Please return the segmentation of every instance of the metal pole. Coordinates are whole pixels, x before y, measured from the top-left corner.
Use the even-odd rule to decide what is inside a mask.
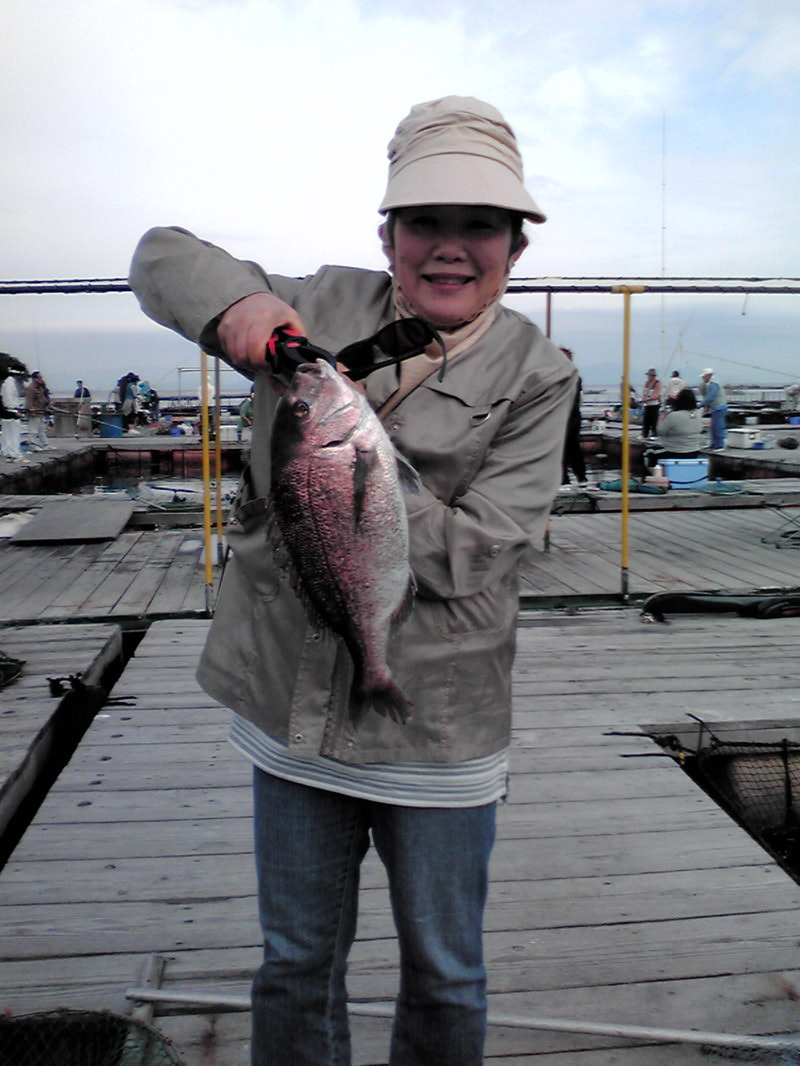
[[[629,439],[630,423],[630,339],[631,293],[644,291],[644,286],[617,286],[613,291],[622,293],[624,298],[623,369],[621,390],[622,422],[621,488],[622,492],[621,521],[621,594],[622,602],[627,604],[629,600],[628,572],[629,550],[629,495],[630,461]]]
[[[204,494],[204,547],[205,569],[205,601],[206,611],[209,615],[213,613],[213,567],[211,553],[211,510],[210,477],[209,432],[208,404],[207,353],[201,349],[201,386],[200,390],[202,463]]]
[[[795,1039],[776,1037],[651,1027],[619,1023],[591,1022],[574,1019],[544,1018],[489,1013],[487,1021],[490,1026],[615,1037],[668,1044],[677,1043],[716,1047],[748,1048],[761,1050],[800,1051],[800,1043]],[[184,992],[144,988],[126,989],[126,998],[139,1002],[147,1002],[245,1011],[251,1008],[250,997],[188,991]],[[394,1017],[396,1007],[392,1004],[350,1002],[347,1008],[352,1015],[390,1018]]]
[[[546,328],[545,332],[548,339],[551,337],[551,320],[552,298],[551,292],[546,292]]]
[[[220,367],[219,360],[215,359],[215,464],[216,486],[216,520],[217,542],[217,557],[218,565],[222,566],[224,554],[223,547],[222,498],[221,480],[222,476],[221,431],[220,432],[221,420]]]

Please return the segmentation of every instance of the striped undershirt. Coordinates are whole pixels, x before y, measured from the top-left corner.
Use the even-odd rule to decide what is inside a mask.
[[[468,807],[484,805],[504,798],[506,794],[508,770],[507,750],[455,764],[400,763],[348,764],[323,756],[298,757],[290,752],[286,744],[268,735],[239,715],[233,716],[228,739],[238,751],[265,772],[286,780],[371,801],[410,807]]]

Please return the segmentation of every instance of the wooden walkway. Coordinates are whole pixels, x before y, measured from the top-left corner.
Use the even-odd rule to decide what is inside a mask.
[[[687,723],[688,712],[713,722],[797,723],[800,706],[799,619],[768,621],[680,616],[670,625],[643,625],[636,609],[596,610],[577,617],[544,611],[521,623],[514,681],[516,708],[510,801],[501,808],[485,934],[493,1016],[623,1024],[707,1032],[796,1034],[800,1027],[800,888],[647,738],[608,734]],[[164,989],[244,996],[259,954],[250,836],[249,769],[225,742],[226,715],[195,687],[193,672],[207,621],[154,622],[113,692],[116,702],[103,709],[0,877],[0,1007],[19,1012],[60,1007],[127,1010],[126,989],[140,984],[153,954],[165,958]],[[491,1026],[486,1063],[556,1063],[560,1066],[691,1066],[710,1062],[699,1046]],[[396,954],[383,871],[372,853],[366,861],[358,935],[352,958],[350,992],[356,1001],[389,1003],[396,989]],[[245,1066],[248,1015],[180,1009],[156,1018],[190,1066]],[[354,1061],[362,1066],[386,1063],[387,1019],[354,1017]],[[712,1061],[742,1061],[742,1053],[718,1051]]]
[[[205,611],[205,585],[202,529],[157,530],[125,530],[113,541],[30,545],[0,541],[0,623],[96,620],[117,620],[199,614]]]
[[[800,509],[748,508],[729,510],[642,511],[629,516],[628,582],[630,595],[640,597],[663,591],[745,591],[769,588],[796,588],[800,581]],[[621,516],[617,513],[554,515],[551,520],[550,548],[537,547],[528,551],[522,571],[522,595],[526,604],[583,602],[621,593]],[[784,531],[795,531],[794,550]]]
[[[146,529],[127,527],[114,541],[23,544],[0,538],[0,625],[50,621],[126,621],[204,614],[206,602],[202,528]],[[629,515],[628,593],[636,599],[658,591],[742,591],[765,588],[794,588],[800,584],[800,552],[781,536],[782,529],[796,532],[795,545],[800,545],[800,507],[749,506],[676,510],[640,510]],[[522,595],[527,606],[619,601],[621,590],[621,515],[605,510],[595,513],[553,513],[548,552],[543,544],[529,550],[522,573]]]
[[[46,621],[115,620],[134,624],[136,620],[205,614],[207,600],[201,519],[196,515],[163,515],[185,529],[128,527],[114,539],[19,545],[8,537],[0,538],[0,626]],[[658,592],[748,591],[752,588],[794,588],[800,583],[800,510],[796,488],[769,488],[770,502],[735,506],[735,497],[710,507],[707,496],[678,511],[675,506],[692,502],[680,495],[637,498],[646,505],[629,516],[628,595],[636,599]],[[562,494],[550,523],[549,550],[542,544],[529,550],[523,569],[522,593],[526,606],[619,601],[622,590],[621,552],[622,518],[613,508],[620,503],[608,494],[598,498],[596,514],[582,511],[583,494]],[[0,510],[10,514],[41,505],[44,497],[1,497]],[[219,567],[214,567],[214,585],[219,581]],[[97,535],[93,529],[87,529],[86,538]]]

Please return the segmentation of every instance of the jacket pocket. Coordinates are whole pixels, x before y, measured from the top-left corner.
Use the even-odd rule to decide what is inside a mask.
[[[279,579],[273,559],[273,553],[268,534],[269,499],[265,497],[252,497],[252,488],[248,472],[244,472],[226,534],[236,565],[240,568],[254,592],[260,599],[273,600],[278,593]]]
[[[433,628],[438,636],[446,640],[462,642],[467,639],[488,645],[496,638],[502,638],[507,633],[509,626],[515,624],[518,611],[518,595],[516,575],[512,572],[482,591],[468,597],[445,600],[418,600],[419,615],[424,616],[428,629]]]

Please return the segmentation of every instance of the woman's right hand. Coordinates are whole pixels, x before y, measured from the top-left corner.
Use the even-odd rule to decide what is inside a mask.
[[[233,365],[244,371],[269,370],[269,360],[267,354],[267,345],[274,332],[280,328],[293,330],[306,337],[306,332],[302,320],[295,310],[279,298],[268,292],[258,292],[245,297],[228,307],[221,317],[216,331],[223,349]]]

